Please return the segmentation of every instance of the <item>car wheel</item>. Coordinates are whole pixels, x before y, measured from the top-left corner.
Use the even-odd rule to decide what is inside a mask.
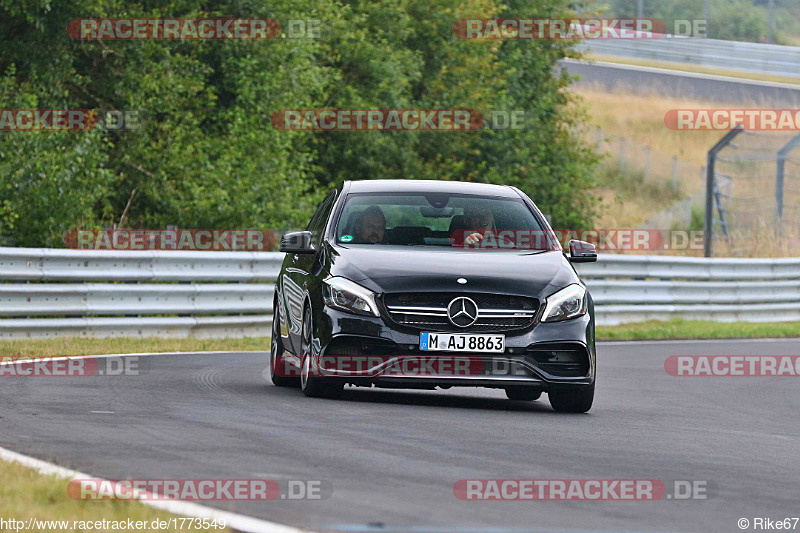
[[[551,405],[555,411],[575,413],[583,413],[589,411],[592,406],[595,387],[594,383],[589,387],[575,391],[559,391],[549,392],[548,394]]]
[[[270,361],[270,377],[273,384],[279,387],[298,387],[301,380],[297,377],[286,376],[276,372],[280,365],[284,365],[284,369],[287,368],[283,358],[284,350],[280,333],[280,309],[276,298],[274,305],[271,338]]]
[[[519,386],[520,387],[509,387],[505,389],[506,396],[511,400],[520,401],[533,401],[539,399],[541,395],[541,391],[535,388]]]
[[[339,395],[343,389],[343,383],[330,378],[323,378],[316,375],[316,370],[311,368],[312,362],[312,318],[310,305],[306,305],[303,312],[303,316],[301,342],[301,349],[302,357],[300,377],[300,387],[305,396],[310,397],[335,397]]]

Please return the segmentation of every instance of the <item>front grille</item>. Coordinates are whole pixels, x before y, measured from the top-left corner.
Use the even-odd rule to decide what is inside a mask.
[[[392,319],[398,324],[420,330],[453,331],[476,333],[477,332],[493,332],[527,328],[533,325],[539,306],[538,299],[520,296],[485,293],[435,293],[391,293],[384,295],[383,301]],[[454,326],[447,317],[447,307],[451,301],[460,296],[470,297],[478,306],[478,318],[472,326],[462,328]]]

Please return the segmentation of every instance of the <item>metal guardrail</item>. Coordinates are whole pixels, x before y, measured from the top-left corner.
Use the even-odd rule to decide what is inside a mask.
[[[579,46],[596,54],[649,60],[673,62],[775,75],[797,77],[800,73],[800,47],[708,39],[693,37],[665,37],[658,39],[605,40],[585,41]]]
[[[628,278],[639,279],[695,280],[701,281],[736,280],[765,280],[769,281],[795,279],[800,281],[800,258],[763,259],[707,258],[664,256],[640,256],[601,254],[598,263],[577,264],[577,269],[583,278],[588,279]]]
[[[111,251],[14,248],[0,248],[0,279],[7,283],[0,283],[0,339],[66,336],[148,336],[179,337],[184,336],[217,337],[269,336],[275,281],[284,254],[251,252]]]
[[[229,281],[248,282],[271,281],[276,278],[282,261],[282,254],[259,252],[116,251],[18,248],[0,248],[0,280],[53,281]]]
[[[46,249],[0,248],[0,339],[66,336],[175,336],[222,337],[269,336],[275,281],[284,254],[264,252],[125,252]],[[728,321],[775,321],[800,320],[800,258],[778,259],[713,259],[654,256],[631,256],[602,254],[598,263],[576,264],[595,301],[598,323],[607,325],[653,319],[662,320],[673,318]]]
[[[800,320],[800,258],[763,259],[694,258],[659,256],[627,256],[606,254],[596,263],[575,265],[595,300],[597,324],[608,325],[649,320],[666,320],[673,318],[699,320],[756,322]]]

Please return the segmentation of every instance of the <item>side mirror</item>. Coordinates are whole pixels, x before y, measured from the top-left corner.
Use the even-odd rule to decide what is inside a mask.
[[[312,244],[312,240],[313,234],[309,231],[298,231],[288,233],[282,236],[279,247],[280,252],[300,254],[312,254],[316,252]]]
[[[569,240],[569,247],[570,255],[569,260],[573,263],[577,263],[596,262],[598,257],[595,244],[578,240]]]

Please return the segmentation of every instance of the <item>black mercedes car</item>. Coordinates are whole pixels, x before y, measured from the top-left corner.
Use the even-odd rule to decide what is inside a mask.
[[[565,253],[539,209],[522,191],[509,186],[443,181],[403,180],[350,181],[329,193],[316,210],[305,231],[288,233],[281,239],[280,250],[286,253],[275,287],[270,364],[271,379],[276,386],[299,386],[307,396],[336,396],[346,386],[436,389],[457,386],[502,388],[510,400],[536,400],[545,391],[555,411],[586,412],[593,406],[596,368],[594,311],[592,299],[571,263],[597,261],[594,245],[571,240]]]

